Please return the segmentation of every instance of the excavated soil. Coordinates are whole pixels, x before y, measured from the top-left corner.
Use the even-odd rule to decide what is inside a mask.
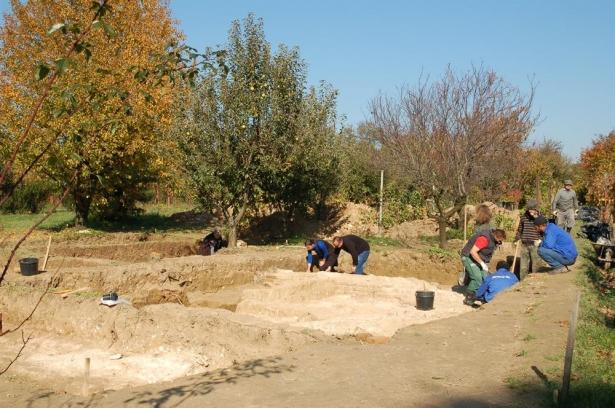
[[[305,261],[305,250],[298,247],[252,247],[224,250],[211,257],[193,256],[195,237],[173,237],[126,234],[115,240],[92,237],[54,242],[47,272],[31,277],[21,276],[13,270],[0,290],[0,309],[3,313],[5,329],[12,327],[27,316],[48,284],[50,289],[24,330],[33,337],[12,370],[34,382],[56,390],[71,393],[81,393],[84,358],[89,357],[92,362],[90,392],[160,382],[302,348],[311,343],[361,342],[383,344],[401,328],[460,314],[469,311],[461,303],[461,295],[450,291],[459,269],[457,259],[434,260],[425,248],[373,248],[367,265],[368,276],[357,276],[346,273],[304,273]],[[430,311],[416,310],[414,292],[425,289],[436,291],[435,309]],[[17,350],[19,332],[0,338],[0,361],[8,361]],[[110,308],[99,304],[100,295],[115,291],[129,303]],[[46,240],[42,237],[22,250],[22,254],[31,254],[43,258]],[[350,256],[340,258],[340,270],[350,271]]]

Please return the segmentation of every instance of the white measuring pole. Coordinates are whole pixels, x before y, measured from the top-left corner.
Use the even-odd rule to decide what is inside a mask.
[[[382,234],[382,228],[383,208],[383,184],[384,170],[380,170],[380,191],[379,212],[379,221],[378,225],[379,229],[379,234]]]

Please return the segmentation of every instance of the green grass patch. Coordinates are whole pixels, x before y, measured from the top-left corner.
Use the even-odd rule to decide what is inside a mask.
[[[570,400],[566,405],[572,407],[613,407],[615,402],[615,329],[607,326],[604,313],[605,309],[615,310],[615,293],[611,290],[606,290],[601,284],[601,276],[593,258],[593,254],[585,241],[581,246],[585,256],[580,267],[580,272],[577,282],[582,292],[579,317],[576,333],[572,372],[576,379],[571,385]]]
[[[0,214],[0,228],[6,231],[13,231],[17,232],[21,231],[25,231],[32,227],[37,221],[44,217],[44,213],[39,214]],[[74,212],[64,209],[59,209],[46,220],[42,223],[39,229],[54,230],[58,230],[73,225],[74,219]]]
[[[400,241],[395,239],[384,237],[371,236],[366,239],[370,244],[378,246],[393,247],[404,247],[405,245]]]
[[[94,233],[101,232],[116,232],[155,231],[188,230],[201,229],[207,226],[188,218],[180,221],[171,216],[176,213],[190,210],[191,206],[183,204],[169,206],[165,205],[148,205],[143,208],[144,213],[126,217],[120,220],[114,221],[99,220],[93,217],[89,221],[86,228]],[[18,232],[27,230],[45,214],[0,214],[0,227],[6,231]],[[75,215],[73,211],[61,208],[40,225],[39,229],[59,232],[73,227]]]
[[[427,248],[426,252],[431,259],[435,260],[444,261],[458,258],[459,257],[458,253],[452,250],[447,249],[443,249],[439,247],[435,246],[430,246],[432,247]]]
[[[563,361],[563,355],[561,354],[557,354],[553,355],[550,355],[544,356],[544,359],[548,361],[554,362],[558,362]]]

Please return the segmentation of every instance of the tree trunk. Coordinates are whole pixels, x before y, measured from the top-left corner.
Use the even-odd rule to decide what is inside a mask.
[[[446,228],[447,230],[448,220],[443,216],[439,216],[437,220],[438,221],[439,233],[439,247],[443,249],[445,249],[447,244],[447,235]]]
[[[75,190],[73,193],[74,202],[75,204],[75,227],[84,227],[87,223],[89,215],[91,204],[91,195],[88,195],[87,193]]]
[[[233,248],[237,246],[238,232],[238,227],[244,215],[247,208],[247,194],[245,194],[243,198],[243,203],[241,207],[238,211],[235,211],[235,208],[231,208],[227,213],[228,243],[228,248]]]
[[[228,247],[231,248],[236,248],[237,246],[237,225],[233,222],[232,222],[228,224]]]

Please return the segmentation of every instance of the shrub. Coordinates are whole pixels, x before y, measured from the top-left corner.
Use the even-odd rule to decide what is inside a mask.
[[[44,207],[48,200],[55,190],[53,184],[40,180],[33,180],[26,182],[15,189],[12,195],[2,207],[2,212],[16,213],[23,212],[38,213]],[[7,182],[2,188],[2,195],[8,193],[12,186],[12,182]]]

